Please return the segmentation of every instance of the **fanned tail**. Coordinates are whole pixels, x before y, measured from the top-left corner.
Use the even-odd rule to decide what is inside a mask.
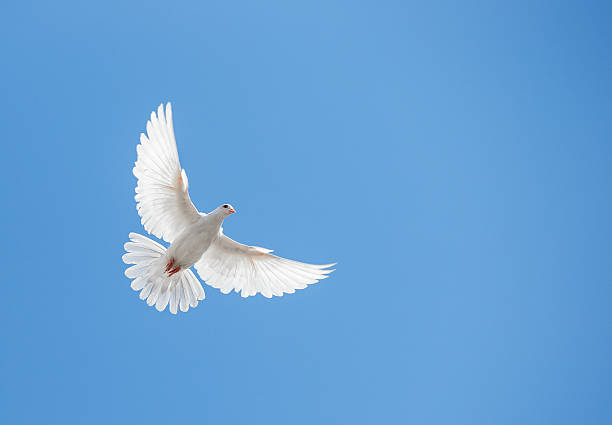
[[[168,305],[171,313],[176,314],[179,309],[184,312],[197,306],[199,300],[203,300],[205,296],[202,286],[191,270],[182,270],[168,275],[167,270],[166,248],[154,241],[142,235],[133,232],[129,234],[130,242],[125,243],[124,247],[126,251],[122,258],[126,264],[134,264],[125,271],[125,275],[132,280],[131,286],[133,290],[140,291],[140,299],[145,300],[149,306],[154,306],[159,311],[163,311]]]

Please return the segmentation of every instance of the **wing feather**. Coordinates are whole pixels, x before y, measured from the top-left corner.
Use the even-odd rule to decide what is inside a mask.
[[[171,243],[180,233],[183,229],[197,220],[200,215],[189,197],[187,175],[180,165],[173,128],[171,103],[167,103],[165,112],[162,104],[158,107],[157,114],[153,111],[146,127],[147,134],[141,134],[140,143],[137,147],[137,159],[133,172],[138,180],[136,191],[137,210],[141,217],[141,221],[146,231]]]
[[[334,270],[329,268],[336,264],[317,265],[309,264],[287,259],[270,254],[271,250],[259,247],[243,245],[222,234],[218,240],[211,245],[201,258],[194,266],[200,276],[208,285],[220,289],[222,293],[229,293],[232,289],[243,297],[253,296],[259,293],[268,298],[294,292],[327,277]]]

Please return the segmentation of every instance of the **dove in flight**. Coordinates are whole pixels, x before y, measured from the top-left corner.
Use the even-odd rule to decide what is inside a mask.
[[[268,298],[294,292],[327,277],[334,270],[328,269],[336,264],[316,265],[299,262],[272,255],[269,249],[241,244],[223,234],[222,224],[225,219],[237,211],[229,204],[223,204],[209,213],[199,212],[192,203],[188,191],[188,180],[184,169],[180,167],[173,126],[171,103],[167,103],[164,111],[163,103],[158,107],[157,114],[153,111],[146,127],[146,134],[141,134],[133,173],[137,179],[135,200],[142,224],[147,232],[171,244],[168,248],[145,236],[133,232],[129,234],[130,241],[124,244],[126,252],[121,259],[127,264],[134,264],[125,271],[126,276],[132,280],[131,286],[149,306],[155,306],[158,311],[164,311],[168,305],[171,313],[184,312],[197,306],[199,301],[205,298],[204,289],[190,268],[194,266],[202,280],[226,294],[233,290],[245,298],[259,293]]]

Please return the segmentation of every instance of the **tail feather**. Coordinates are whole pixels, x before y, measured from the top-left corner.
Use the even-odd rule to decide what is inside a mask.
[[[137,277],[139,278],[134,279],[131,284],[131,288],[136,291],[139,291],[143,289],[147,282],[145,278],[141,277]]]
[[[196,308],[199,300],[203,300],[205,296],[202,286],[191,270],[183,270],[169,277],[165,270],[166,261],[165,254],[167,249],[160,244],[142,235],[135,233],[129,233],[130,241],[123,246],[127,252],[121,257],[126,264],[134,264],[125,271],[126,276],[132,280],[131,288],[136,291],[140,291],[139,298],[146,301],[149,306],[154,306],[159,311],[165,310],[169,306],[170,313],[177,314],[179,309],[184,312],[188,311],[189,307]]]

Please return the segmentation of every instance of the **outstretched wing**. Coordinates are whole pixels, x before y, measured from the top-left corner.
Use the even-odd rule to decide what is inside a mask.
[[[141,134],[140,143],[137,147],[137,159],[133,172],[138,180],[135,198],[137,202],[137,209],[141,218],[141,222],[146,231],[168,242],[172,242],[184,228],[196,221],[199,217],[199,213],[189,198],[187,175],[180,165],[173,128],[171,104],[168,103],[164,114],[163,104],[158,107],[157,115],[153,111],[146,127],[147,135]]]
[[[285,293],[293,293],[297,289],[302,289],[327,277],[333,270],[327,269],[335,264],[315,265],[290,260],[270,254],[271,250],[259,247],[243,245],[222,234],[219,239],[211,245],[201,258],[194,266],[202,279],[209,285],[219,289],[226,294],[233,290],[240,292],[242,297],[246,297],[260,293],[266,297],[281,296]]]

